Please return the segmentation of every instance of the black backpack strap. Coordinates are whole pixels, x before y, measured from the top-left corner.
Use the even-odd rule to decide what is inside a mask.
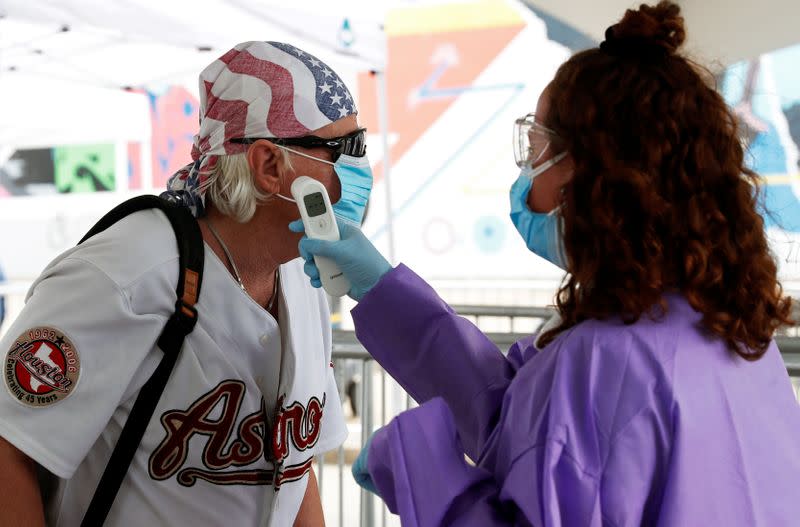
[[[152,195],[146,195],[130,199],[111,210],[86,234],[79,244],[125,217],[137,211],[154,208],[162,210],[170,221],[176,236],[179,250],[179,280],[176,288],[177,298],[174,312],[168,320],[159,337],[157,342],[164,355],[150,379],[142,386],[82,522],[82,527],[102,526],[109,512],[173,369],[185,338],[193,329],[197,319],[196,303],[199,297],[202,279],[204,259],[204,247],[202,235],[197,222],[188,209]]]

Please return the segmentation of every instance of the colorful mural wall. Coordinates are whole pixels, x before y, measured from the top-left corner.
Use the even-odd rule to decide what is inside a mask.
[[[512,122],[535,108],[538,95],[562,61],[568,57],[574,46],[584,46],[592,43],[562,24],[546,21],[521,4],[499,0],[481,0],[473,2],[445,4],[391,11],[386,23],[388,104],[391,169],[392,222],[397,259],[409,264],[428,279],[464,280],[540,280],[545,288],[553,288],[560,278],[561,271],[527,251],[508,218],[508,189],[518,174],[511,148]],[[384,252],[388,250],[389,230],[382,162],[374,168],[378,181],[364,230]],[[368,129],[378,129],[380,123],[374,110],[378,105],[375,83],[366,75],[359,80],[360,116]]]
[[[191,151],[193,138],[198,128],[198,121],[199,101],[196,95],[190,92],[184,87],[174,86],[159,94],[150,92],[152,135],[152,163],[153,187],[159,189],[164,188],[167,180],[175,171],[190,161],[189,155]]]
[[[101,144],[99,145],[80,145],[62,146],[44,149],[28,149],[16,151],[0,168],[0,196],[13,196],[103,191],[115,189],[115,164],[114,145]]]
[[[783,278],[794,282],[800,280],[800,164],[800,67],[800,44],[731,66],[722,77],[721,89],[726,99],[741,119],[745,141],[748,147],[748,165],[763,177],[762,198],[764,216],[773,250],[778,257]]]
[[[105,191],[117,189],[115,170],[115,145],[111,144],[93,145],[64,145],[51,148],[22,149],[17,151],[4,163],[0,164],[0,197],[14,196]],[[150,102],[152,138],[150,148],[152,155],[152,187],[158,189],[163,188],[169,176],[188,161],[193,135],[197,130],[198,110],[199,104],[196,96],[183,87],[172,86],[161,92],[146,92]],[[133,190],[141,189],[143,185],[141,160],[142,144],[130,143],[126,146],[127,188]]]
[[[383,101],[374,75],[344,73],[357,95],[362,125],[367,126],[376,182],[364,230],[388,254],[390,217],[393,228],[395,254],[428,279],[508,281],[551,290],[562,276],[560,270],[528,252],[508,218],[508,189],[518,174],[511,151],[512,121],[534,109],[539,94],[558,66],[573,52],[597,44],[559,21],[516,2],[504,0],[474,0],[470,2],[438,3],[392,10],[386,19],[388,97]],[[743,122],[750,166],[764,176],[763,201],[769,234],[786,280],[800,282],[800,111],[800,48],[800,44],[731,67],[720,76],[720,89]],[[148,91],[152,132],[149,144],[131,143],[122,149],[113,144],[67,145],[18,151],[3,162],[0,156],[0,196],[91,193],[118,188],[122,176],[130,190],[144,189],[149,177],[153,188],[162,189],[168,177],[189,160],[192,138],[197,129],[198,99],[192,88],[174,86]],[[388,215],[379,107],[387,103],[392,213]],[[127,174],[114,174],[121,168],[116,155],[127,155]]]
[[[511,157],[511,122],[533,109],[542,87],[553,75],[557,66],[573,52],[597,44],[543,13],[527,11],[512,3],[488,0],[465,4],[446,4],[395,11],[387,20],[388,50],[388,102],[392,158],[391,183],[396,254],[430,279],[497,280],[523,281],[534,287],[553,287],[561,272],[526,251],[508,219],[507,189],[518,173]],[[780,264],[780,275],[789,289],[800,289],[800,80],[800,44],[731,66],[720,77],[720,89],[743,123],[749,166],[764,177],[761,198],[770,241]],[[386,250],[388,221],[379,183],[365,231]],[[359,90],[363,108],[374,108],[375,85],[363,76]],[[378,127],[376,116],[366,111],[363,116],[369,128]]]

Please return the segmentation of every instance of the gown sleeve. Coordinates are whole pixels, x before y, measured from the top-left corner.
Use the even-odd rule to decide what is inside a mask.
[[[454,313],[422,280],[402,265],[387,274],[353,311],[358,338],[368,350],[422,405],[401,414],[374,435],[368,455],[368,472],[389,509],[400,516],[403,526],[482,526],[591,527],[651,524],[656,521],[661,487],[668,470],[672,403],[667,386],[643,348],[649,345],[624,327],[592,322],[568,330],[540,352],[533,344],[533,336],[516,343],[505,357],[474,325]],[[468,463],[465,454],[478,463]]]
[[[412,527],[574,526],[591,527],[603,525],[600,503],[599,478],[579,464],[562,443],[551,439],[527,448],[510,464],[505,478],[499,482],[487,468],[472,465],[465,460],[452,415],[443,400],[436,398],[402,414],[374,435],[368,457],[368,469],[375,485],[390,511],[400,516],[402,525]]]
[[[443,397],[454,416],[457,428],[467,454],[473,459],[477,459],[480,448],[494,427],[503,396],[514,375],[517,364],[513,359],[506,358],[494,344],[471,322],[455,313],[435,292],[431,287],[402,263],[383,277],[352,311],[357,338],[390,375],[418,402],[422,403],[434,397]]]

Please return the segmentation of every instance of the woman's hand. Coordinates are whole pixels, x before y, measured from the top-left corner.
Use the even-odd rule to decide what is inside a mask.
[[[368,470],[368,455],[370,446],[375,433],[374,431],[369,437],[352,466],[352,473],[355,480],[359,486],[372,493],[379,496],[379,494]]]
[[[329,241],[314,239],[303,236],[299,243],[299,253],[306,261],[304,268],[305,273],[311,280],[312,286],[319,288],[321,284],[319,270],[314,262],[313,256],[321,256],[334,261],[345,276],[350,282],[351,288],[347,295],[359,302],[366,294],[392,267],[359,229],[353,225],[337,218],[337,222],[340,234],[340,241]],[[296,220],[289,224],[289,229],[294,232],[304,232],[304,228],[301,220]]]

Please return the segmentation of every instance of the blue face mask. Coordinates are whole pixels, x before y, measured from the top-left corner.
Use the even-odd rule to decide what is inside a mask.
[[[360,228],[363,221],[367,203],[370,195],[373,182],[373,176],[367,156],[355,157],[342,154],[333,165],[341,184],[341,197],[333,206],[336,216]]]
[[[527,206],[527,197],[531,189],[533,177],[543,172],[542,167],[535,169],[523,168],[518,178],[511,188],[510,193],[511,210],[510,217],[516,228],[530,250],[539,256],[546,259],[560,268],[566,270],[566,255],[563,242],[561,220],[557,208],[549,213],[535,213]],[[551,167],[552,163],[544,169]]]
[[[367,156],[357,157],[341,154],[335,163],[308,155],[279,145],[279,147],[298,155],[333,166],[341,185],[341,197],[333,206],[334,214],[339,218],[360,228],[363,221],[367,203],[370,195],[373,182],[373,176]],[[280,198],[294,203],[295,200],[279,194],[275,195]]]

